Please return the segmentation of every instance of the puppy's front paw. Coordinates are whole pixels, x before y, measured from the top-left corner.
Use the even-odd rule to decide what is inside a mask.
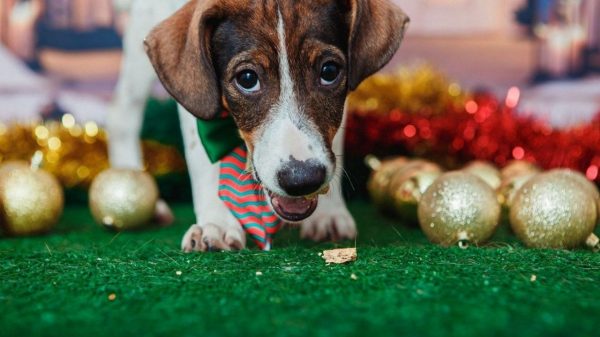
[[[244,233],[242,229],[232,227],[226,228],[210,223],[202,225],[192,225],[188,230],[184,236],[181,245],[183,251],[188,253],[191,252],[202,252],[240,250],[244,248],[246,243]]]
[[[314,241],[321,241],[328,240],[337,241],[345,239],[354,239],[357,234],[355,221],[352,216],[348,211],[345,206],[342,205],[338,207],[330,207],[326,209],[319,210],[311,217],[301,224],[301,238],[306,239],[310,239]]]

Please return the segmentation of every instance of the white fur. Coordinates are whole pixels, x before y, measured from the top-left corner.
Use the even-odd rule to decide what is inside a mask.
[[[341,182],[344,173],[343,170],[344,132],[346,116],[344,116],[344,122],[334,138],[332,149],[336,157],[336,167],[333,181],[330,184],[330,189],[328,193],[319,197],[319,204],[313,215],[301,223],[300,232],[302,238],[311,239],[315,241],[321,241],[328,238],[341,239],[350,239],[355,238],[357,234],[355,221],[349,212],[343,198]]]
[[[107,121],[108,132],[110,137],[109,150],[111,165],[116,167],[136,169],[143,169],[143,162],[139,140],[143,119],[143,109],[153,84],[157,79],[155,72],[145,53],[142,42],[152,29],[156,25],[185,4],[186,0],[137,0],[132,4],[129,25],[125,33],[123,42],[124,46],[124,55],[121,67],[121,74],[117,85],[113,102]]]
[[[145,102],[157,77],[143,50],[143,40],[154,26],[185,4],[187,0],[136,0],[132,7],[131,20],[124,39],[124,56],[121,75],[115,94],[114,103],[108,121],[110,161],[113,166],[139,169],[143,167],[139,139]],[[277,29],[280,44],[279,53],[281,84],[281,93],[277,105],[271,108],[272,117],[263,129],[255,148],[254,165],[267,187],[278,193],[282,192],[276,183],[275,174],[282,160],[288,160],[291,155],[298,160],[313,158],[322,162],[328,169],[328,177],[334,175],[332,165],[327,158],[323,141],[316,132],[316,128],[306,120],[296,98],[285,45],[285,27],[280,14]],[[218,197],[218,164],[211,164],[198,138],[195,118],[180,106],[179,112],[193,194],[193,200],[196,222],[185,234],[181,244],[184,251],[202,251],[212,247],[220,249],[235,249],[244,247],[246,242],[245,234],[237,221]],[[322,197],[315,213],[302,224],[301,232],[304,237],[321,240],[325,235],[335,233],[340,237],[352,238],[355,234],[355,225],[342,200],[340,181],[342,166],[341,160],[343,131],[336,135],[333,148],[338,160],[330,192]]]
[[[209,232],[215,232],[213,237],[203,239],[213,241],[212,246],[219,246],[219,240],[237,240],[245,244],[245,236],[242,228],[237,220],[231,213],[220,199],[218,195],[219,181],[219,163],[212,164],[209,159],[199,139],[195,117],[179,105],[179,115],[182,133],[185,145],[186,159],[192,187],[193,201],[196,218],[196,225],[192,225],[188,233],[205,229],[206,225],[215,229]],[[185,236],[182,245],[182,249],[192,251],[195,247],[186,247],[189,243]]]
[[[317,130],[316,126],[307,119],[302,108],[299,104],[296,95],[294,83],[291,74],[286,43],[285,27],[282,15],[278,12],[277,34],[279,43],[278,54],[280,82],[280,93],[277,103],[270,109],[269,118],[266,123],[260,131],[253,153],[256,172],[264,185],[271,191],[281,195],[286,195],[285,191],[281,188],[277,180],[277,171],[292,158],[301,161],[311,159],[316,160],[327,168],[327,182],[331,179],[333,172],[333,166],[328,158],[325,145]]]

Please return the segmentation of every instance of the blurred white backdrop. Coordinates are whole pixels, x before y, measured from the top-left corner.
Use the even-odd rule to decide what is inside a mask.
[[[490,34],[509,36],[514,35],[518,28],[512,19],[516,9],[524,4],[525,0],[392,0],[407,12],[412,19],[409,34],[421,36],[468,36]]]

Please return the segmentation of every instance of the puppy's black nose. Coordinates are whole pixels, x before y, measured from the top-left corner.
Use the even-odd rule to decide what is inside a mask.
[[[292,158],[283,168],[278,171],[277,176],[280,187],[290,196],[305,196],[316,192],[322,187],[325,182],[327,171],[326,167],[315,160],[299,161]]]

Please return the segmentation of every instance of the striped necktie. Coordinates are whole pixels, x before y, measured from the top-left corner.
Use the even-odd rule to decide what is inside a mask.
[[[278,231],[282,224],[280,219],[277,217],[269,203],[262,187],[254,178],[252,174],[246,171],[247,157],[247,150],[244,144],[235,148],[232,152],[221,159],[220,164],[219,189],[218,193],[220,198],[238,221],[243,228],[253,239],[260,249],[267,251],[271,249],[272,236]]]

